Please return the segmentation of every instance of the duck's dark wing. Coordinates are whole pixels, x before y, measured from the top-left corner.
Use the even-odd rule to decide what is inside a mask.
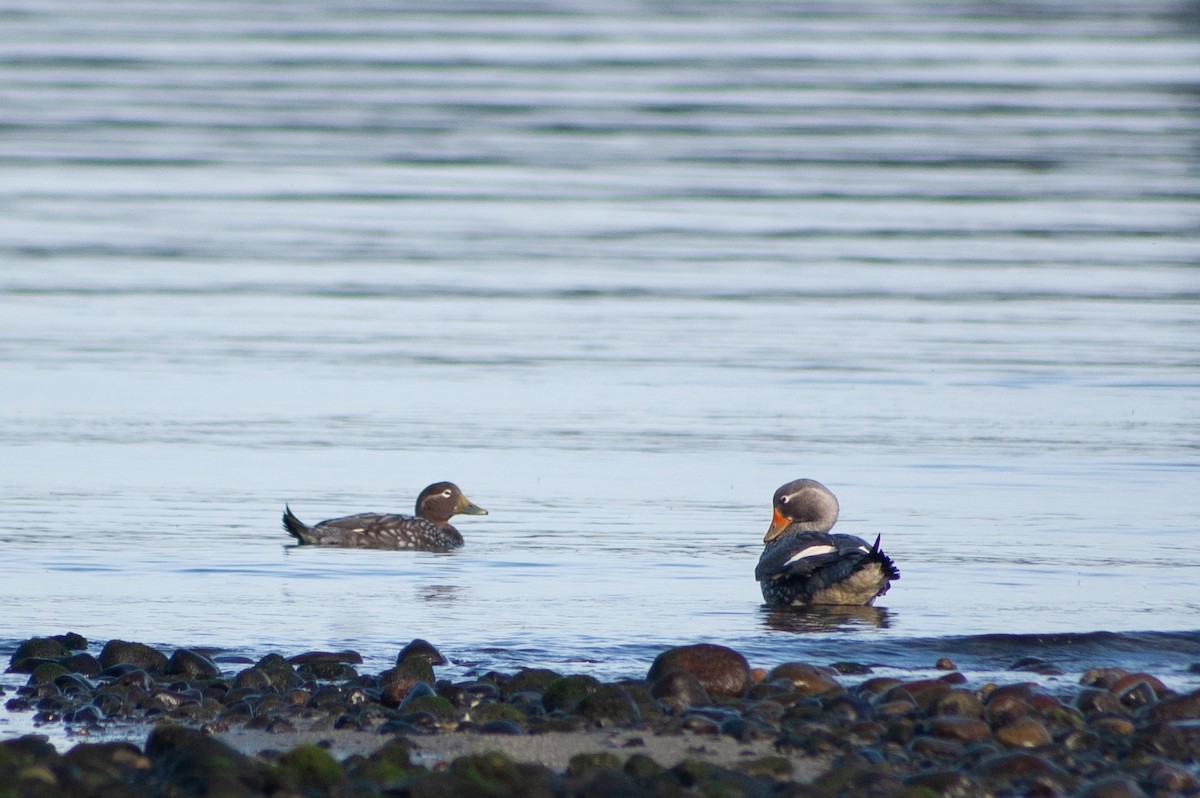
[[[819,569],[837,561],[844,556],[845,550],[854,548],[850,541],[840,540],[846,538],[858,539],[852,536],[813,532],[786,534],[768,543],[761,556],[755,572],[755,580],[761,581],[791,574],[808,575]]]
[[[296,529],[289,522],[290,511],[284,515],[284,527],[303,543],[313,545],[427,551],[446,551],[463,545],[463,538],[451,525],[439,526],[425,519],[408,515],[365,513],[323,521],[313,526]]]
[[[801,533],[785,536],[767,545],[756,569],[756,578],[763,586],[764,597],[771,603],[781,604],[802,603],[864,604],[885,593],[891,581],[899,578],[900,574],[893,561],[879,549],[879,537],[872,546],[856,536],[840,534]]]

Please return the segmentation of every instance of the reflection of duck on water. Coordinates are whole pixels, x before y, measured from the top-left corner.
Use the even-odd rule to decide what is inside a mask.
[[[773,520],[764,540],[766,544],[755,572],[765,601],[773,605],[868,605],[889,589],[891,580],[899,579],[900,574],[893,562],[879,547],[879,538],[870,546],[861,538],[851,535],[829,533],[838,518],[839,506],[836,498],[822,483],[809,479],[799,479],[781,486],[773,497]]]
[[[486,515],[487,511],[468,500],[457,486],[449,482],[439,482],[426,487],[417,498],[415,515],[365,513],[327,520],[310,527],[302,522],[285,506],[282,526],[302,544],[325,546],[443,552],[463,546],[464,542],[460,533],[448,521],[454,514]]]
[[[763,608],[763,624],[773,630],[782,632],[803,633],[841,631],[869,628],[888,628],[890,624],[888,609],[864,605],[808,605],[804,606],[771,606]]]

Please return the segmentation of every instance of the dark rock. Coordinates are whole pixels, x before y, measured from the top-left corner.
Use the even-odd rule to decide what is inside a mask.
[[[298,676],[294,667],[288,660],[277,654],[268,654],[259,660],[255,665],[255,669],[267,675],[271,685],[277,692],[300,686],[302,679]]]
[[[1043,724],[1031,717],[1024,717],[1016,720],[996,730],[995,734],[996,740],[1006,747],[1011,748],[1035,748],[1048,745],[1052,742],[1052,737]]]
[[[1074,793],[1074,798],[1146,798],[1146,794],[1133,780],[1122,777],[1109,777],[1085,785]]]
[[[387,707],[397,707],[417,685],[431,686],[434,680],[432,667],[428,661],[421,657],[411,657],[380,675],[381,702]]]
[[[904,783],[908,788],[918,790],[923,794],[931,793],[942,798],[972,798],[982,794],[982,789],[977,782],[965,774],[956,771],[949,770],[923,773],[907,778]]]
[[[570,758],[567,768],[567,774],[576,777],[580,777],[601,769],[622,771],[622,764],[617,755],[607,752],[576,754]]]
[[[623,725],[635,724],[641,721],[641,714],[636,704],[626,691],[619,686],[602,684],[581,699],[575,712],[598,726]]]
[[[349,650],[335,652],[319,651],[306,652],[287,658],[288,662],[299,670],[299,666],[317,663],[335,663],[355,665],[363,663],[361,655],[357,652]]]
[[[448,664],[448,660],[428,641],[419,638],[413,640],[402,649],[397,656],[396,663],[400,664],[406,659],[414,656],[423,658],[432,666],[439,666]]]
[[[483,734],[515,736],[525,734],[524,729],[517,723],[513,721],[504,719],[496,719],[483,724],[478,728],[478,733]]]
[[[1149,711],[1149,718],[1155,722],[1166,722],[1187,719],[1200,719],[1200,689],[1190,693],[1167,699],[1151,707]]]
[[[353,666],[345,663],[329,661],[313,661],[300,664],[297,668],[297,674],[302,678],[309,678],[324,681],[335,681],[342,682],[354,680],[358,677],[358,673]]]
[[[707,691],[696,677],[684,671],[672,671],[653,683],[651,690],[652,696],[666,705],[673,711],[678,712],[696,706],[706,706],[712,703]]]
[[[928,722],[928,733],[936,737],[957,740],[963,742],[972,742],[987,739],[991,736],[991,731],[987,724],[978,719],[947,716],[931,718]]]
[[[1009,671],[1022,671],[1036,673],[1043,675],[1060,675],[1063,673],[1061,669],[1046,660],[1034,657],[1026,657],[1021,659],[1009,666]]]
[[[153,773],[153,781],[165,786],[171,784],[188,784],[190,794],[199,795],[228,795],[235,796],[265,792],[266,782],[264,772],[252,759],[241,754],[229,746],[199,731],[178,726],[158,725],[150,732],[145,747],[145,755],[150,761]]]
[[[31,673],[34,668],[43,661],[56,661],[69,655],[69,651],[60,640],[55,638],[40,638],[34,637],[20,643],[11,657],[8,670],[17,673]]]
[[[942,670],[953,671],[957,670],[956,664],[948,658],[943,657],[938,659],[935,665],[935,669]]]
[[[560,679],[549,685],[543,694],[543,706],[547,712],[563,711],[573,713],[585,697],[596,689],[601,683],[593,677],[585,675],[571,675]]]
[[[505,721],[517,724],[525,723],[526,717],[521,710],[510,704],[497,702],[493,703],[481,704],[468,710],[468,716],[473,723],[482,726],[495,721]]]
[[[653,683],[674,671],[683,671],[692,674],[703,686],[710,696],[739,696],[746,692],[752,683],[750,668],[745,658],[739,653],[727,647],[711,644],[697,644],[670,649],[658,655],[648,672],[647,680]]]
[[[177,649],[168,660],[164,671],[165,675],[182,676],[187,679],[209,679],[221,677],[221,670],[209,657],[188,649]]]
[[[38,685],[52,683],[61,676],[70,674],[70,671],[65,667],[57,662],[51,661],[41,661],[32,671],[27,684],[32,685]]]
[[[830,664],[829,668],[835,672],[842,675],[866,675],[873,672],[873,668],[867,664],[852,662],[836,662]]]
[[[71,672],[87,677],[92,677],[99,676],[103,669],[97,658],[85,652],[80,652],[69,656],[61,660],[61,664],[68,668]]]
[[[499,688],[505,698],[517,693],[528,692],[544,693],[550,685],[562,678],[562,675],[552,670],[537,668],[523,668],[506,680]]]
[[[316,745],[301,745],[281,755],[275,762],[274,774],[289,788],[294,791],[317,789],[327,790],[341,783],[346,776],[336,759],[326,750]]]
[[[1126,714],[1128,710],[1115,695],[1106,689],[1092,688],[1084,688],[1076,696],[1074,702],[1075,706],[1086,715],[1091,715],[1097,713],[1113,713]]]
[[[265,692],[274,690],[275,686],[270,675],[257,667],[244,669],[234,677],[230,690],[231,693],[248,692]]]
[[[133,666],[154,675],[164,674],[168,661],[167,655],[147,645],[141,643],[118,640],[109,640],[105,645],[98,658],[101,665],[105,670],[118,666]]]
[[[841,686],[836,680],[833,673],[830,669],[799,662],[792,662],[779,665],[770,671],[767,678],[771,681],[782,679],[792,682],[795,692],[805,696],[819,695],[833,691],[841,691]]]
[[[984,713],[982,701],[974,692],[963,690],[953,689],[938,697],[932,708],[933,713],[940,715],[950,715],[973,718],[982,718]]]
[[[981,762],[975,770],[989,785],[1025,785],[1034,784],[1051,786],[1060,793],[1072,788],[1076,780],[1067,772],[1045,758],[1030,753],[1017,752],[990,757]]]

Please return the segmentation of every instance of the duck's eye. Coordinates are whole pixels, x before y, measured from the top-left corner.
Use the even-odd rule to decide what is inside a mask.
[[[452,495],[452,491],[449,489],[447,489],[443,491],[441,495],[445,498],[450,498]]]
[[[785,505],[789,503],[790,497],[786,495],[779,498],[779,505]]]

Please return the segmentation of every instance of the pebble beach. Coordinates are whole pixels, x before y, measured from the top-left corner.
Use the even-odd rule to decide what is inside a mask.
[[[540,668],[485,673],[469,681],[438,678],[448,660],[432,643],[416,639],[396,654],[396,665],[379,673],[359,672],[364,658],[355,651],[270,654],[253,663],[228,662],[219,652],[159,648],[118,639],[99,643],[69,634],[21,642],[5,674],[28,674],[28,681],[2,697],[10,717],[27,717],[39,730],[0,742],[0,781],[7,796],[94,795],[507,795],[1087,796],[1091,797],[1200,795],[1200,690],[1174,691],[1152,674],[1093,668],[1074,684],[1044,679],[1055,664],[1034,658],[1012,663],[1012,680],[979,682],[944,658],[933,664],[940,677],[909,680],[877,675],[863,663],[753,663],[731,648],[702,642],[666,649],[647,665],[645,678],[609,681]],[[68,745],[53,745],[39,729],[70,730]]]

